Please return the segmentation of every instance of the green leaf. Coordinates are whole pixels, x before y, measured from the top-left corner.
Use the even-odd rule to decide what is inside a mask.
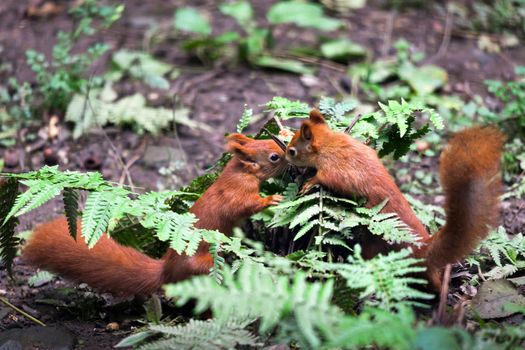
[[[199,34],[208,35],[212,33],[212,29],[209,23],[206,18],[199,13],[196,9],[189,7],[185,7],[177,10],[175,14],[175,21],[174,25],[176,29],[183,31],[188,32]]]
[[[329,18],[324,16],[322,8],[319,4],[315,4],[310,2],[286,1],[278,2],[271,7],[267,14],[268,21],[272,24],[292,23],[302,27],[307,27],[314,28],[326,31],[331,31],[336,29],[342,25],[342,22],[336,19]]]
[[[18,223],[18,219],[14,217],[7,218],[7,216],[14,204],[18,194],[18,181],[14,178],[10,178],[6,180],[0,178],[0,260],[5,266],[10,276],[12,277],[12,264],[17,252],[19,243],[19,239],[15,234],[15,228]]]
[[[76,241],[77,227],[78,207],[79,195],[77,190],[70,188],[66,188],[63,192],[63,197],[64,209],[68,225],[69,233]]]
[[[40,271],[34,275],[30,278],[29,277],[28,284],[32,287],[39,287],[51,281],[55,278],[55,275],[47,271]]]
[[[98,96],[97,92],[92,92],[88,98],[82,95],[75,95],[68,107],[66,113],[66,120],[76,123],[72,137],[77,138],[86,133],[98,125],[103,126],[109,123],[113,123],[119,125],[134,125],[140,133],[145,131],[155,134],[166,128],[173,122],[185,125],[191,128],[199,128],[208,131],[212,131],[209,126],[189,118],[189,110],[184,108],[174,110],[165,108],[155,108],[146,106],[146,98],[142,95],[138,93],[110,103],[104,101]]]
[[[340,60],[347,60],[351,58],[360,57],[366,56],[367,52],[365,48],[359,44],[355,43],[348,39],[335,39],[327,42],[321,45],[321,52],[324,57],[329,59]]]
[[[426,65],[421,67],[417,67],[410,63],[407,63],[400,67],[398,74],[401,80],[406,81],[416,93],[417,95],[422,96],[430,94],[447,83],[448,79],[448,73],[443,69],[434,65]]]
[[[253,110],[251,109],[246,108],[246,105],[245,108],[241,117],[237,125],[236,130],[237,133],[241,133],[250,123],[251,120],[253,116]]]
[[[123,339],[114,347],[118,348],[129,347],[137,345],[141,343],[146,339],[150,337],[156,333],[153,331],[142,331],[144,332],[139,332],[131,335]]]
[[[315,69],[312,68],[298,61],[286,59],[282,59],[270,56],[261,56],[256,58],[253,62],[255,65],[268,68],[273,68],[299,74],[312,75],[315,73]]]
[[[252,7],[250,3],[246,1],[237,1],[235,2],[222,4],[218,7],[223,14],[231,16],[236,19],[240,26],[244,27],[245,30],[251,24],[253,17],[253,11]]]
[[[116,191],[94,192],[91,193],[86,200],[84,212],[82,218],[82,235],[89,248],[93,247],[108,227],[109,221],[112,217],[112,215],[116,208],[116,201],[121,200],[117,194],[120,192],[117,188]]]

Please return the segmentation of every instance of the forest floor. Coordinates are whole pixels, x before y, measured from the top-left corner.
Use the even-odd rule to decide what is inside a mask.
[[[345,73],[328,65],[320,65],[314,80],[306,81],[299,75],[277,71],[256,69],[243,65],[210,67],[206,68],[196,64],[175,42],[168,40],[155,45],[150,51],[153,55],[181,69],[182,74],[168,90],[152,91],[132,81],[119,82],[114,88],[123,95],[141,90],[154,105],[171,107],[175,102],[190,109],[191,118],[212,126],[213,133],[181,127],[160,136],[138,135],[131,130],[108,127],[74,141],[67,132],[67,125],[61,122],[62,136],[52,143],[42,144],[37,141],[26,141],[7,148],[0,147],[5,163],[4,171],[17,172],[40,168],[44,163],[44,148],[50,147],[58,154],[61,167],[74,170],[100,170],[105,178],[118,182],[128,171],[136,188],[152,189],[173,188],[202,173],[215,162],[223,151],[223,135],[233,131],[245,105],[253,108],[256,115],[264,113],[262,105],[277,95],[314,104],[322,96],[333,96],[348,93],[348,79]],[[494,53],[487,53],[479,48],[477,36],[453,27],[446,50],[437,55],[443,43],[446,24],[446,17],[433,7],[411,8],[399,12],[386,9],[371,1],[365,8],[337,17],[347,22],[348,37],[370,50],[375,58],[392,55],[392,43],[403,37],[426,56],[426,61],[439,65],[448,72],[449,82],[444,89],[468,99],[476,95],[486,96],[485,79],[507,80],[513,77],[515,64],[525,64],[525,46],[520,45]],[[49,339],[64,339],[64,348],[89,349],[109,349],[141,323],[136,321],[144,313],[140,302],[122,302],[107,295],[97,295],[84,286],[77,287],[59,278],[41,287],[28,287],[27,281],[36,271],[17,257],[14,268],[14,280],[9,279],[4,271],[0,271],[0,295],[50,326],[41,347],[33,345],[35,349],[53,348]],[[57,30],[70,30],[73,24],[66,10],[45,18],[28,17],[26,12],[31,0],[3,0],[0,4],[0,66],[9,64],[9,69],[0,70],[0,82],[13,75],[21,81],[34,81],[34,75],[25,62],[25,51],[31,48],[50,54]],[[150,47],[144,34],[152,23],[162,26],[170,25],[177,7],[190,4],[208,13],[213,20],[214,30],[235,27],[235,22],[219,13],[213,1],[146,1],[130,0],[125,2],[125,10],[121,19],[108,29],[81,43],[76,50],[82,50],[91,42],[103,40],[115,51],[123,48],[143,50]],[[10,337],[21,339],[31,337],[26,331],[18,338],[13,332],[34,327],[34,323],[0,303],[0,350],[3,338]],[[20,230],[29,230],[37,224],[58,215],[62,210],[61,201],[54,201],[23,217]],[[509,202],[504,204],[506,225],[510,232],[517,232],[523,224],[522,202]],[[311,30],[283,30],[275,34],[283,46],[298,40],[310,40]],[[158,169],[170,162],[171,157],[177,157],[183,164],[174,176],[161,176]],[[264,22],[264,15],[273,1],[254,1],[255,14]],[[110,61],[107,54],[93,66],[93,72],[104,71]],[[436,160],[423,165],[424,171],[437,172]],[[51,115],[42,115],[40,128],[48,127]],[[263,121],[250,126],[249,131],[257,130]],[[425,202],[434,203],[434,198],[422,198]],[[123,171],[122,163],[131,165]]]

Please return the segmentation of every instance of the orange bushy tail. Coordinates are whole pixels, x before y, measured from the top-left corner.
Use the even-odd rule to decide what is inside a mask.
[[[427,249],[427,267],[430,280],[434,287],[439,288],[441,271],[446,264],[453,263],[463,258],[473,250],[481,239],[485,238],[489,232],[491,226],[497,225],[499,214],[499,199],[501,188],[500,159],[504,137],[497,129],[491,127],[466,129],[454,135],[441,155],[440,180],[446,197],[445,208],[447,217],[445,226],[436,234],[432,237],[431,242]]]
[[[122,246],[104,234],[92,249],[88,249],[80,234],[80,222],[78,225],[77,238],[76,242],[69,234],[65,217],[60,217],[37,227],[30,238],[23,251],[23,258],[31,264],[59,274],[64,277],[76,281],[84,282],[93,287],[102,291],[109,291],[117,295],[125,297],[135,295],[149,295],[161,287],[162,283],[161,275],[163,268],[163,261],[153,259],[131,248]]]

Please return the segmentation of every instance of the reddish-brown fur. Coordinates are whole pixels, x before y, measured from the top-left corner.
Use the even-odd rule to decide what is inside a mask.
[[[61,217],[37,227],[23,250],[23,258],[31,264],[57,273],[72,280],[84,282],[95,288],[122,296],[147,295],[159,289],[163,284],[182,280],[192,275],[207,273],[213,265],[213,260],[208,250],[208,245],[203,242],[194,256],[180,255],[170,248],[161,260],[153,259],[131,248],[122,246],[105,235],[89,250],[80,235],[80,222],[76,242],[69,234],[65,217]],[[190,210],[198,219],[196,227],[206,229],[214,229],[228,235],[239,222],[271,205],[278,203],[283,197],[275,195],[264,198],[259,196],[259,186],[261,182],[277,174],[285,168],[284,151],[273,140],[254,140],[240,134],[233,134],[228,137],[227,147],[233,156],[218,179],[195,203]],[[273,154],[279,155],[278,161],[273,162],[268,158]]]
[[[499,166],[502,146],[504,138],[500,132],[493,128],[473,128],[455,134],[441,156],[440,178],[446,197],[445,209],[447,214],[447,223],[438,233],[431,237],[416,215],[373,149],[363,144],[344,133],[337,133],[330,130],[323,117],[318,111],[314,110],[310,114],[310,119],[304,123],[294,136],[288,147],[287,157],[290,162],[296,165],[316,168],[317,174],[305,184],[304,191],[316,184],[320,184],[329,189],[342,195],[357,195],[367,199],[367,207],[374,207],[389,198],[383,212],[395,212],[412,230],[423,244],[421,247],[413,246],[414,256],[425,259],[427,267],[427,276],[433,288],[438,289],[441,284],[441,272],[446,264],[456,262],[474,249],[477,243],[489,233],[489,227],[497,224],[500,186],[501,186]],[[377,240],[364,244],[363,252],[366,257],[398,248]]]

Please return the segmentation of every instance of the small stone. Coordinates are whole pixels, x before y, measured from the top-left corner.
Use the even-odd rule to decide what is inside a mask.
[[[111,331],[116,331],[120,329],[118,328],[120,328],[118,323],[116,322],[111,322],[106,325],[106,330]]]

